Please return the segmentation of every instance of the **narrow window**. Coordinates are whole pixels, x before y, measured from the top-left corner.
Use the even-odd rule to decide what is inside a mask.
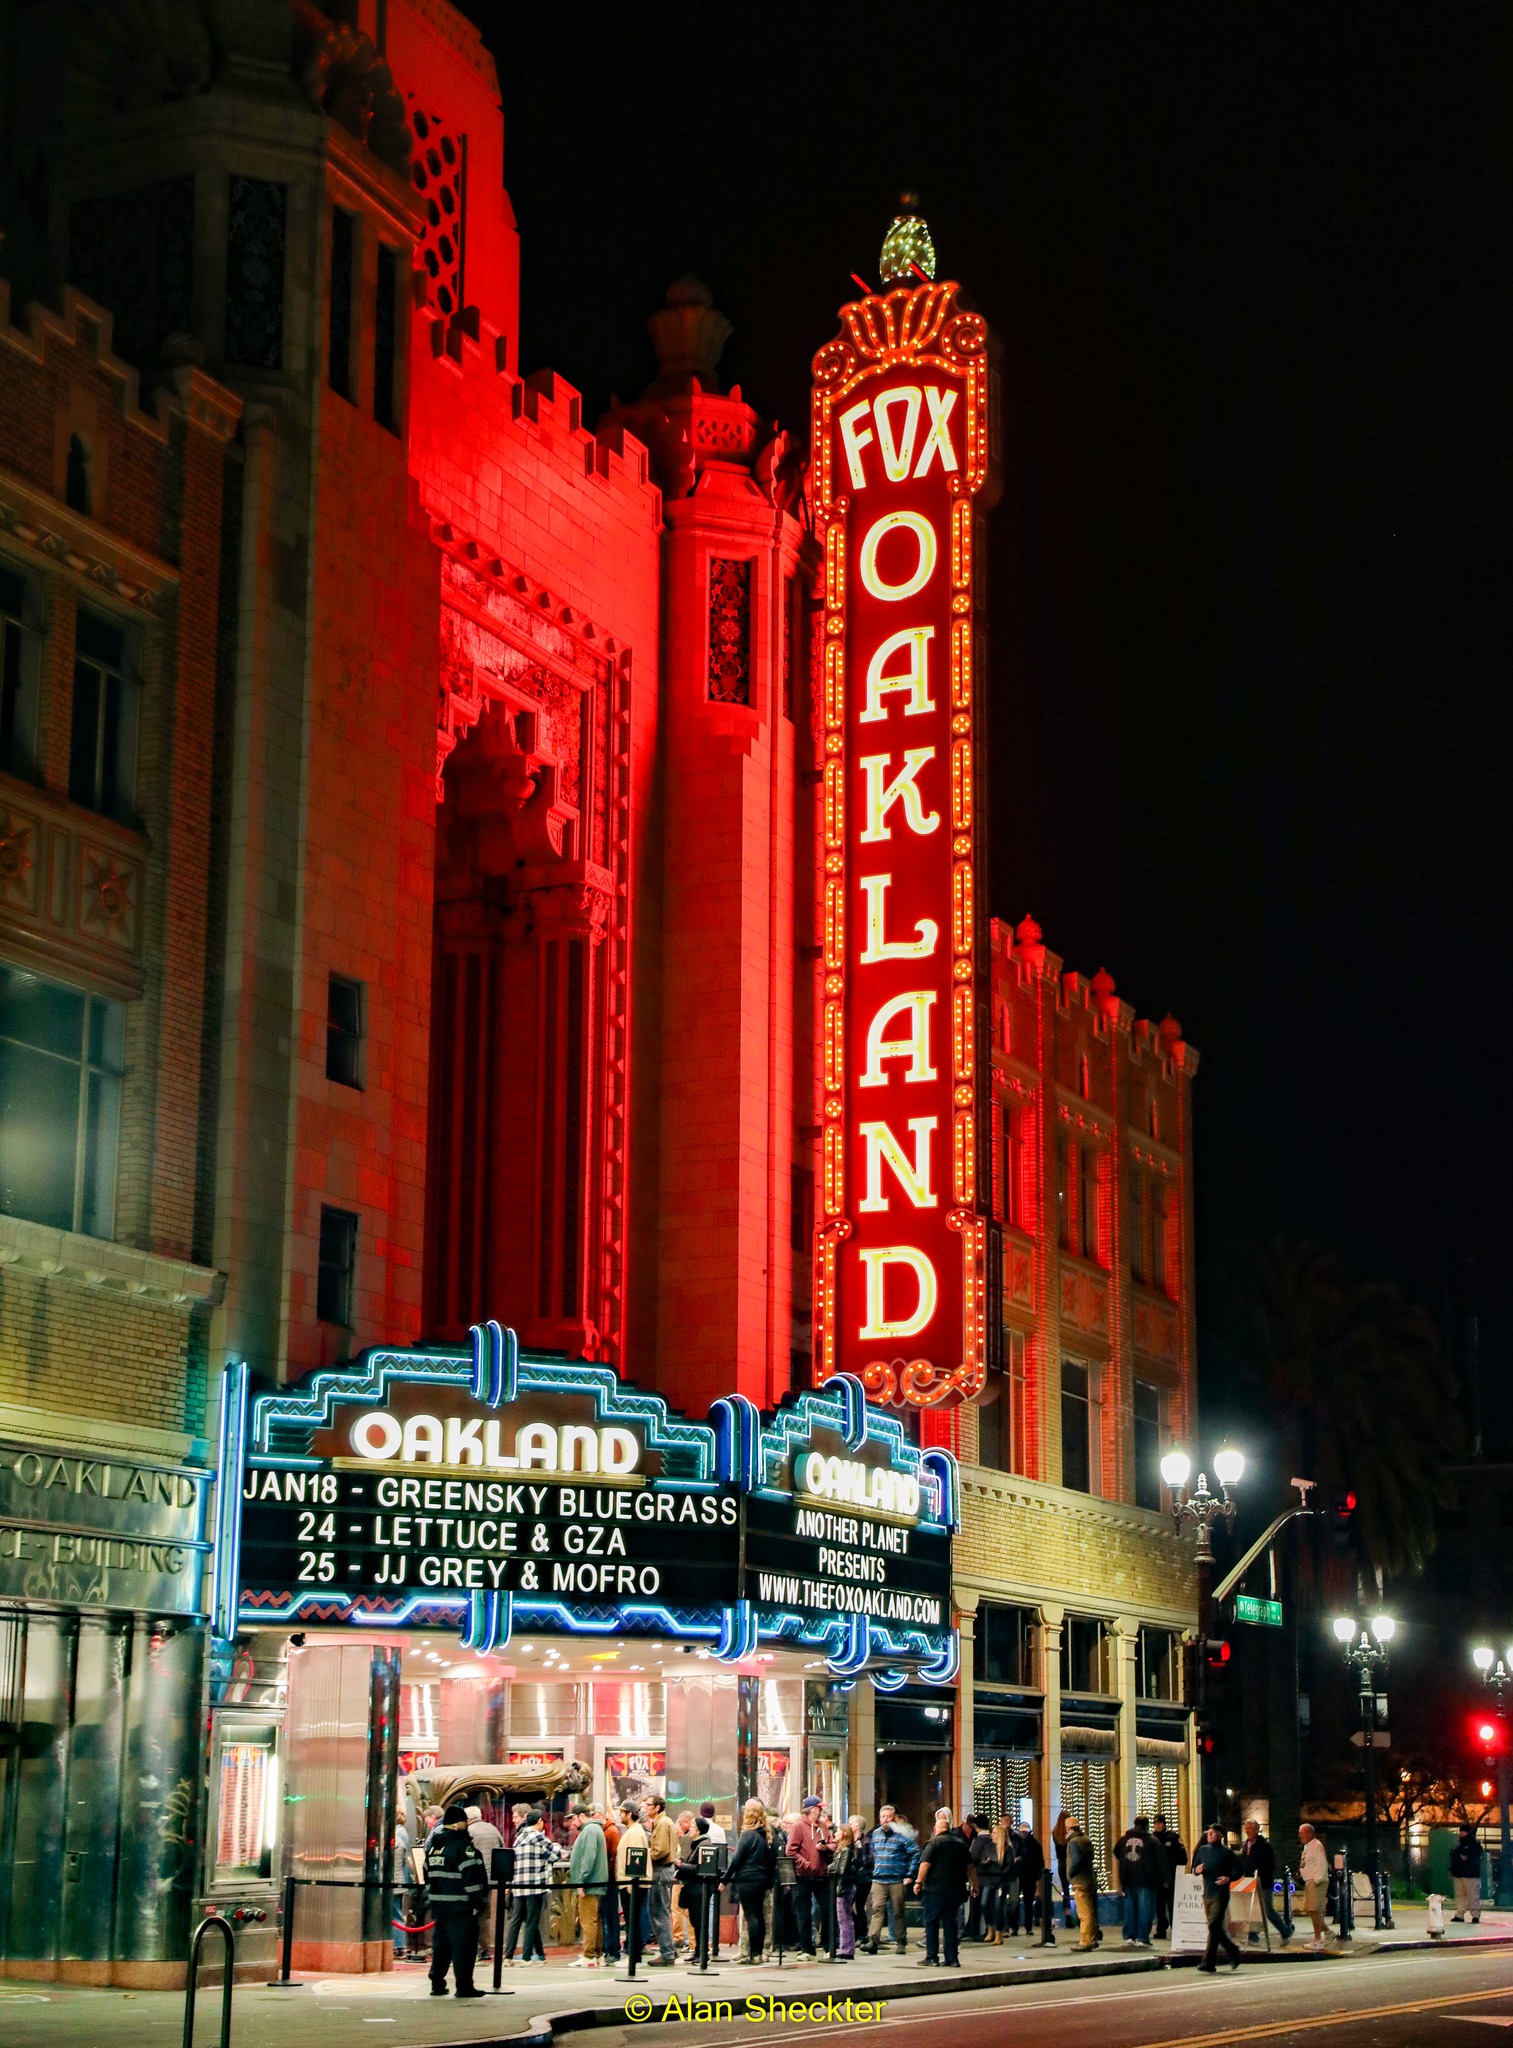
[[[333,973],[329,976],[326,1057],[326,1078],[355,1089],[364,1087],[365,985]]]
[[[136,824],[135,802],[140,690],[126,630],[83,608],[78,612],[72,712],[69,795],[73,802],[127,824]]]
[[[1160,1291],[1168,1291],[1168,1257],[1167,1234],[1168,1196],[1165,1184],[1154,1180],[1151,1184],[1151,1243],[1152,1255],[1150,1271],[1151,1284]]]
[[[1144,1284],[1147,1278],[1147,1264],[1145,1244],[1144,1176],[1132,1167],[1129,1176],[1129,1195],[1127,1229],[1131,1275],[1136,1282]]]
[[[0,770],[23,779],[35,779],[40,656],[40,637],[31,624],[33,616],[32,593],[27,579],[0,564]]]
[[[332,390],[350,401],[352,397],[352,320],[356,235],[356,216],[341,208],[333,208],[331,220],[328,381]]]
[[[750,642],[752,563],[750,559],[726,560],[711,558],[709,568],[708,698],[714,702],[747,705],[751,703]]]
[[[226,362],[273,371],[281,368],[284,306],[287,187],[281,183],[234,175],[230,178],[226,259],[225,351]]]
[[[1083,1364],[1064,1359],[1062,1366],[1061,1412],[1062,1428],[1062,1484],[1067,1489],[1086,1493],[1091,1491],[1089,1367]]]
[[[1136,1381],[1133,1411],[1135,1475],[1135,1499],[1138,1506],[1159,1512],[1162,1505],[1162,1484],[1159,1468],[1161,1432],[1161,1396],[1159,1388],[1152,1384]]]
[[[784,578],[782,585],[782,700],[784,717],[791,722],[794,715],[794,686],[793,663],[794,643],[793,622],[794,600],[794,578]]]
[[[317,1285],[317,1316],[320,1321],[350,1329],[353,1325],[354,1287],[359,1218],[356,1214],[324,1204],[321,1209]]]
[[[1097,1262],[1100,1257],[1098,1218],[1098,1155],[1092,1147],[1080,1147],[1079,1152],[1079,1249],[1085,1258]]]
[[[1066,1132],[1057,1132],[1057,1147],[1058,1242],[1063,1250],[1074,1250],[1072,1233],[1073,1193],[1070,1183],[1074,1151]]]
[[[124,1043],[124,1012],[121,1005],[0,965],[0,1210],[57,1228],[109,1239],[113,1234],[116,1169]]]
[[[74,433],[70,438],[66,461],[64,497],[67,507],[87,517],[92,515],[92,465],[88,445],[80,435]]]
[[[812,1249],[814,1176],[812,1170],[793,1163],[790,1168],[791,1205],[790,1210],[790,1246],[793,1253],[808,1255]]]
[[[399,269],[398,251],[386,244],[378,245],[374,338],[374,417],[379,425],[394,433],[399,431],[397,376],[398,369]]]

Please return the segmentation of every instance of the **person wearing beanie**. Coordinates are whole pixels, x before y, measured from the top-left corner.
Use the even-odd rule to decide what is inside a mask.
[[[444,1809],[440,1827],[431,1837],[425,1851],[426,1884],[434,1926],[430,1970],[431,1996],[448,1995],[447,1973],[450,1966],[459,1999],[484,1996],[472,1983],[478,1936],[477,1907],[488,1898],[488,1879],[481,1856],[470,1838],[467,1810],[458,1803]]]

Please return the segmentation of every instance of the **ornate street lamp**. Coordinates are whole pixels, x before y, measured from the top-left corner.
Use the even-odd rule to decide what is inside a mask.
[[[1397,1624],[1392,1616],[1381,1612],[1360,1626],[1352,1616],[1337,1616],[1332,1623],[1333,1631],[1342,1648],[1346,1666],[1356,1674],[1361,1723],[1361,1740],[1364,1746],[1367,1865],[1377,1903],[1378,1925],[1391,1924],[1381,1920],[1376,1833],[1375,1762],[1376,1706],[1379,1677],[1384,1677],[1388,1666],[1387,1647],[1395,1636]]]
[[[1207,1686],[1208,1648],[1211,1624],[1212,1530],[1215,1522],[1233,1523],[1238,1508],[1233,1493],[1243,1475],[1246,1461],[1238,1450],[1225,1446],[1217,1452],[1212,1463],[1220,1490],[1217,1495],[1210,1491],[1205,1473],[1199,1472],[1196,1489],[1187,1491],[1192,1465],[1188,1455],[1179,1448],[1170,1449],[1160,1462],[1161,1477],[1170,1491],[1173,1523],[1179,1539],[1186,1525],[1194,1527],[1199,1584],[1199,1625],[1195,1651],[1196,1665],[1195,1704],[1200,1734],[1207,1731]],[[1200,1782],[1199,1797],[1200,1813],[1207,1813]]]
[[[1472,1649],[1472,1659],[1483,1680],[1492,1689],[1499,1736],[1496,1753],[1497,1779],[1501,1829],[1500,1852],[1496,1883],[1495,1904],[1498,1910],[1513,1910],[1513,1831],[1510,1827],[1509,1798],[1509,1708],[1513,1701],[1513,1648],[1509,1648],[1504,1657],[1496,1657],[1491,1647],[1480,1645]]]

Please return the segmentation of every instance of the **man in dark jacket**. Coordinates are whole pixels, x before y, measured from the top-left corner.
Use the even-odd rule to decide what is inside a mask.
[[[1277,1932],[1284,1946],[1290,1938],[1289,1929],[1274,1907],[1275,1855],[1269,1840],[1261,1833],[1258,1822],[1248,1819],[1243,1825],[1244,1838],[1240,1852],[1243,1874],[1256,1879],[1256,1895],[1265,1919]],[[1248,1938],[1254,1943],[1261,1937],[1253,1930]]]
[[[1239,1868],[1238,1861],[1225,1844],[1218,1826],[1209,1826],[1192,1859],[1191,1870],[1203,1880],[1204,1904],[1208,1925],[1208,1940],[1200,1970],[1213,1975],[1216,1971],[1218,1949],[1222,1947],[1232,1968],[1238,1968],[1241,1959],[1239,1950],[1229,1937],[1225,1925],[1232,1881]]]
[[[1101,1943],[1097,1901],[1098,1877],[1096,1857],[1093,1846],[1080,1821],[1069,1818],[1069,1825],[1064,1839],[1066,1877],[1076,1908],[1080,1950],[1092,1949]]]
[[[1168,1829],[1165,1817],[1159,1814],[1152,1819],[1151,1834],[1157,1848],[1162,1870],[1162,1884],[1157,1894],[1155,1933],[1156,1940],[1166,1938],[1170,1931],[1176,1878],[1188,1865],[1188,1850],[1178,1834]]]
[[[940,1809],[935,1816],[935,1831],[921,1854],[913,1889],[922,1898],[926,1953],[917,1966],[937,1966],[941,1959],[938,1952],[942,1934],[944,1939],[944,1967],[959,1967],[959,1914],[971,1882],[970,1850],[964,1835],[952,1827],[949,1809]]]
[[[1157,1897],[1162,1881],[1159,1851],[1151,1836],[1147,1817],[1137,1816],[1130,1829],[1118,1838],[1114,1850],[1115,1863],[1124,1903],[1123,1921],[1125,1946],[1149,1947]]]
[[[1472,1924],[1478,1924],[1481,1916],[1481,1892],[1482,1848],[1474,1828],[1468,1823],[1461,1823],[1457,1841],[1450,1851],[1449,1870],[1454,1890],[1456,1910],[1452,1916],[1455,1921],[1470,1920]]]
[[[488,1897],[489,1883],[480,1854],[470,1838],[467,1811],[461,1804],[445,1808],[441,1826],[425,1850],[425,1875],[431,1915],[434,1922],[430,1971],[431,1996],[448,1995],[447,1972],[451,1966],[459,1999],[484,1996],[473,1984],[473,1970],[477,1947],[477,1912],[479,1903]]]

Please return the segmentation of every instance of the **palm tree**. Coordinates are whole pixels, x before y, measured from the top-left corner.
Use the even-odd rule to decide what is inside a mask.
[[[1242,1246],[1231,1285],[1228,1343],[1235,1383],[1230,1391],[1234,1408],[1270,1447],[1280,1476],[1300,1475],[1318,1482],[1314,1505],[1326,1511],[1309,1523],[1298,1554],[1303,1577],[1327,1591],[1350,1594],[1340,1561],[1331,1556],[1327,1512],[1330,1491],[1346,1487],[1357,1496],[1355,1520],[1361,1557],[1378,1579],[1419,1567],[1434,1544],[1434,1510],[1454,1497],[1445,1464],[1461,1449],[1463,1436],[1456,1385],[1431,1318],[1391,1283],[1358,1280],[1337,1254],[1316,1244],[1278,1242],[1268,1247]]]

